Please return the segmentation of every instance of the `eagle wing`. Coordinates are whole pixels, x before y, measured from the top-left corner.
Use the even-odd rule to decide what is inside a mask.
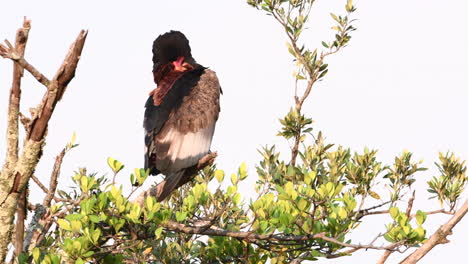
[[[197,164],[200,158],[209,153],[212,138],[220,110],[219,101],[221,89],[218,79],[214,71],[201,67],[186,73],[176,81],[159,106],[154,105],[151,95],[146,104],[144,123],[145,133],[145,168],[150,168],[150,173],[155,175],[161,172],[168,177],[172,174],[179,174],[183,170]]]

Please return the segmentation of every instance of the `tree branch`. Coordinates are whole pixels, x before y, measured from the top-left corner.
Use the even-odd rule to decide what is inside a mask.
[[[19,122],[21,91],[21,79],[23,75],[23,68],[17,64],[13,64],[13,78],[8,107],[7,140],[7,147],[5,163],[5,167],[7,170],[11,170],[18,160]],[[24,222],[26,218],[26,197],[27,191],[25,189],[20,195],[17,210],[15,234],[15,255],[18,256],[21,252],[23,242],[24,230]],[[19,28],[16,33],[15,44],[14,48],[20,56],[24,56],[24,54],[28,38],[30,27],[30,21],[25,18],[24,19],[22,28]]]
[[[247,241],[248,242],[257,241],[280,242],[290,241],[295,242],[307,241],[319,239],[339,245],[344,247],[358,249],[366,249],[387,250],[396,251],[396,248],[401,244],[397,243],[391,244],[387,246],[376,246],[372,244],[365,245],[344,243],[334,238],[328,237],[324,233],[301,235],[288,235],[271,233],[273,234],[260,234],[242,231],[231,231],[218,228],[213,226],[207,229],[202,227],[197,227],[189,226],[172,221],[169,221],[161,224],[168,230],[188,234],[195,234],[211,236],[221,236],[235,238]]]
[[[24,58],[24,50],[22,53],[17,47],[13,48],[6,39],[5,41],[7,46],[0,43],[0,55],[4,58],[8,58],[14,61],[17,66],[25,69],[32,74],[35,79],[46,87],[48,87],[51,81],[46,77],[33,66],[27,62]],[[30,27],[30,21],[28,20],[27,30],[29,31]],[[22,75],[22,70],[21,73]]]
[[[51,202],[55,195],[56,190],[58,183],[58,178],[60,174],[60,170],[63,160],[64,157],[67,151],[67,147],[65,147],[59,154],[56,158],[50,179],[49,188],[43,201],[43,205],[47,207],[50,207]]]
[[[35,175],[31,175],[31,179],[39,186],[40,189],[41,187],[42,192],[43,190],[46,195],[49,191],[43,184]]]
[[[177,184],[175,188],[176,189],[180,187],[190,181],[191,181],[198,171],[212,164],[217,156],[217,152],[211,152],[200,159],[197,165],[187,168],[183,177]],[[160,197],[162,193],[167,180],[165,180],[158,184],[143,192],[134,199],[132,201],[133,203],[137,203],[143,206],[145,201],[146,197],[156,197],[160,201]]]
[[[72,45],[65,59],[52,81],[48,82],[47,79],[24,60],[23,56],[6,40],[6,45],[0,45],[0,56],[11,59],[19,65],[32,73],[34,77],[48,88],[41,103],[37,106],[31,119],[28,125],[27,133],[22,152],[15,163],[3,168],[0,174],[0,224],[2,227],[0,230],[0,263],[4,262],[8,251],[7,247],[11,240],[12,229],[15,210],[18,204],[20,194],[25,188],[30,178],[34,171],[41,156],[48,124],[57,103],[62,96],[68,84],[74,76],[76,69],[87,35],[87,31],[81,31],[74,43]]]
[[[12,86],[10,91],[10,95],[8,109],[8,114],[7,137],[8,142],[7,147],[7,155],[6,160],[7,164],[6,166],[10,167],[10,164],[16,163],[18,158],[18,126],[19,112],[21,93],[21,79],[23,75],[23,69],[20,65],[14,64],[13,73],[13,79]],[[25,49],[27,43],[30,26],[30,21],[25,18],[23,22],[23,27],[17,30],[16,37],[15,46],[15,50],[22,56],[24,55]]]
[[[69,82],[71,81],[75,74],[76,69],[87,35],[87,31],[82,30],[75,41],[70,48],[68,53],[61,66],[48,86],[48,90],[44,96],[41,104],[37,109],[36,115],[32,117],[30,133],[27,138],[35,141],[40,141],[43,137],[47,128],[50,119],[57,103],[61,98],[66,89]]]
[[[418,262],[422,258],[431,250],[437,245],[440,244],[448,243],[447,236],[452,234],[452,230],[457,223],[463,218],[468,211],[468,200],[466,200],[462,207],[450,218],[448,222],[443,225],[439,228],[437,230],[423,245],[408,256],[400,263],[403,264],[410,264]]]

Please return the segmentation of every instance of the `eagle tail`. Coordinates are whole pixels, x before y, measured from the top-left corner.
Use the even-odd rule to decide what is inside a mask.
[[[185,173],[184,169],[168,175],[167,175],[164,181],[159,184],[158,185],[158,194],[157,198],[158,202],[162,201],[170,195],[179,185]]]

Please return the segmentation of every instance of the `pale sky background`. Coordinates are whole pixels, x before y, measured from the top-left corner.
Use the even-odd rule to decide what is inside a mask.
[[[110,155],[127,165],[119,179],[122,184],[128,185],[128,176],[134,168],[143,166],[143,133],[142,124],[143,106],[148,94],[155,86],[152,79],[151,44],[158,35],[172,29],[181,30],[189,38],[194,59],[216,71],[224,91],[221,116],[216,129],[212,150],[218,151],[218,167],[231,174],[245,160],[251,175],[240,191],[247,197],[253,192],[255,165],[260,158],[257,149],[266,144],[277,144],[288,158],[289,147],[283,140],[275,136],[280,126],[278,119],[286,114],[292,103],[293,87],[291,58],[285,46],[286,38],[276,21],[241,1],[82,1],[66,1],[4,1],[0,18],[0,38],[12,40],[25,15],[33,21],[26,52],[26,59],[51,79],[80,29],[88,29],[89,33],[76,76],[56,110],[50,124],[47,144],[36,174],[40,179],[47,179],[53,165],[54,158],[75,132],[80,145],[66,156],[62,169],[62,179],[67,187],[73,171],[82,166],[101,174],[110,173],[105,160]],[[329,60],[329,74],[314,89],[303,110],[315,120],[314,129],[323,131],[328,141],[360,151],[366,146],[379,149],[379,158],[387,163],[405,149],[412,151],[417,161],[422,158],[429,171],[418,174],[416,186],[417,194],[415,207],[428,211],[439,209],[437,200],[427,200],[426,183],[436,172],[434,164],[440,151],[452,150],[463,159],[468,159],[467,124],[468,43],[466,15],[468,3],[464,1],[405,0],[385,1],[356,1],[356,30],[348,47]],[[330,12],[342,13],[346,1],[322,1],[316,3],[309,29],[304,35],[304,41],[310,47],[319,46],[320,41],[332,39]],[[464,219],[454,229],[450,244],[440,245],[419,263],[466,263],[468,220]],[[12,72],[12,62],[0,59],[0,138],[5,138],[6,111]],[[22,109],[24,114],[41,99],[44,89],[27,72],[23,80]],[[385,230],[386,217],[374,217],[365,222],[352,236],[354,242],[368,243],[377,233]],[[362,251],[350,257],[321,261],[317,263],[376,263],[382,251]],[[430,235],[448,216],[429,216],[426,225]],[[31,182],[33,203],[42,198],[40,191]],[[394,253],[387,263],[396,263],[404,257]],[[5,141],[0,140],[0,161],[4,158]]]

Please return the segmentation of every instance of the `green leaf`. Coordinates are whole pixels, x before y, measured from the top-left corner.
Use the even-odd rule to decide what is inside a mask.
[[[396,218],[399,214],[399,209],[396,207],[391,207],[389,211],[392,218],[395,219],[396,219]]]
[[[145,202],[146,208],[149,210],[147,211],[152,211],[154,203],[153,199],[154,198],[150,196],[146,198]]]
[[[331,16],[336,22],[341,23],[340,19],[334,14],[332,13],[330,13]]]
[[[293,189],[293,183],[291,182],[287,182],[284,187],[284,191],[287,193],[285,194],[292,195]]]
[[[247,163],[243,162],[240,167],[238,171],[240,178],[240,180],[244,180],[247,176],[247,169],[246,164]]]
[[[40,252],[39,248],[35,247],[37,248],[34,248],[32,254],[33,258],[36,263],[39,263]]]
[[[307,205],[307,201],[303,199],[301,199],[298,203],[297,205],[299,209],[299,210],[303,211],[306,207]]]
[[[185,220],[187,216],[187,212],[176,212],[176,220],[179,222],[181,222]]]
[[[425,237],[425,233],[426,233],[425,229],[420,226],[421,227],[419,227],[415,229],[414,228],[414,233],[415,231],[418,235],[418,239],[420,240],[423,240]]]
[[[85,193],[89,191],[88,186],[88,177],[84,176],[82,178],[81,176],[80,183],[80,187],[83,193]]]
[[[352,0],[348,0],[346,6],[346,11],[348,12],[352,12],[353,10],[353,4]]]
[[[390,241],[388,242],[394,243],[395,241],[392,236],[388,233],[387,232],[384,236],[385,240]]]
[[[369,190],[368,192],[371,197],[375,199],[380,200],[381,198],[376,192]]]
[[[24,252],[22,252],[18,257],[18,263],[20,264],[24,264],[29,263],[27,262],[29,257],[28,253]]]
[[[72,137],[70,141],[67,145],[66,147],[68,150],[76,146],[75,143],[76,138],[76,134],[74,131]]]
[[[236,193],[233,197],[232,200],[234,203],[234,204],[238,205],[241,199],[241,195],[240,193]]]
[[[237,185],[239,179],[238,179],[237,175],[233,173],[232,175],[231,173],[231,182],[233,185]]]
[[[101,235],[101,230],[98,228],[92,232],[92,236],[93,242],[97,243]]]
[[[420,210],[418,210],[416,214],[416,220],[418,225],[422,225],[425,221],[427,217],[427,214],[424,212]]]
[[[83,218],[84,216],[81,214],[71,214],[69,215],[68,215],[64,218],[67,219],[69,221],[79,220]]]
[[[116,174],[125,167],[124,166],[121,162],[120,162],[110,157],[108,157],[107,162],[109,166],[113,171]]]
[[[215,173],[215,177],[220,184],[223,181],[225,174],[223,170],[216,170]]]
[[[341,219],[345,219],[347,218],[347,214],[346,210],[342,207],[341,206],[338,210],[338,215]]]
[[[159,239],[162,233],[163,229],[163,227],[158,227],[155,231],[155,236],[158,240]]]
[[[70,224],[67,220],[63,219],[58,219],[57,222],[61,229],[68,230],[66,231],[71,231],[72,229]]]

